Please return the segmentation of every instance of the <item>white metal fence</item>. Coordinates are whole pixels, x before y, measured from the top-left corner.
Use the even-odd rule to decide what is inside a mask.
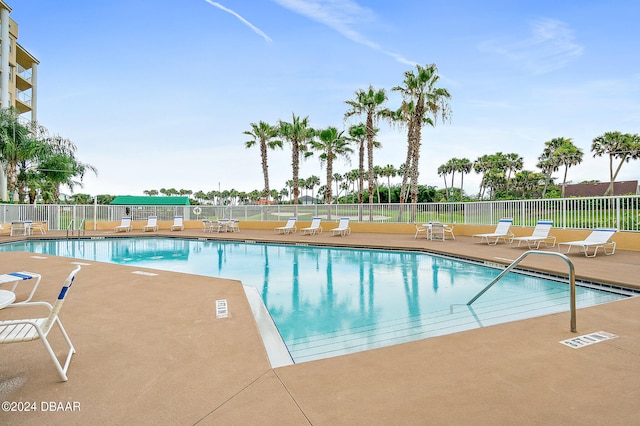
[[[350,217],[353,222],[382,223],[405,223],[438,221],[451,223],[493,225],[502,217],[512,217],[514,226],[534,226],[539,219],[552,219],[555,228],[589,229],[600,227],[616,228],[622,231],[640,232],[640,196],[622,196],[617,197],[602,197],[501,201],[401,204],[370,204],[262,205],[217,206],[210,205],[188,206],[155,206],[139,205],[123,206],[101,205],[47,205],[3,204],[0,214],[0,222],[5,223],[22,220],[40,221],[47,222],[49,230],[64,230],[84,228],[85,222],[102,221],[119,222],[122,216],[130,214],[134,220],[146,220],[149,215],[156,215],[161,220],[172,220],[175,215],[182,215],[187,220],[225,218],[256,221],[284,221],[291,216],[296,216],[299,220],[306,221],[318,216],[327,221],[336,221],[341,217]]]

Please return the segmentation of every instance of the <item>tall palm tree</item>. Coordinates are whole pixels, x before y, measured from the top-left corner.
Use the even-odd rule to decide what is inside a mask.
[[[443,181],[445,186],[445,196],[448,192],[447,179],[448,174],[452,173],[451,162],[450,160],[445,163],[439,166],[437,170],[438,175],[442,177],[443,177]],[[453,184],[453,176],[452,178],[452,186]]]
[[[463,187],[464,181],[464,175],[470,173],[473,167],[472,162],[466,158],[456,159],[455,165],[456,169],[461,175],[461,184],[460,191],[461,197],[464,193]]]
[[[553,172],[558,171],[561,166],[565,166],[564,180],[562,184],[562,198],[565,194],[566,179],[568,168],[573,163],[577,164],[581,162],[583,154],[581,150],[574,146],[570,138],[559,137],[546,142],[542,153],[538,160],[537,167],[539,167],[547,177],[543,190],[543,197],[546,192],[546,188]]]
[[[278,135],[278,128],[260,120],[259,124],[251,123],[251,130],[244,131],[243,134],[250,136],[254,139],[245,142],[245,147],[250,148],[259,143],[260,149],[264,183],[263,196],[268,203],[270,195],[268,168],[268,160],[267,155],[268,149],[274,150],[277,148],[282,148],[283,144],[281,140],[274,140]]]
[[[355,99],[345,101],[351,107],[345,114],[345,119],[355,115],[365,115],[368,162],[368,178],[369,200],[371,207],[373,203],[374,173],[374,163],[373,159],[374,139],[376,131],[376,124],[379,118],[386,116],[389,111],[382,107],[387,100],[386,90],[382,89],[377,90],[370,86],[367,91],[360,89],[355,92]],[[373,212],[371,208],[370,213],[372,220]]]
[[[14,194],[17,194],[18,184],[18,177],[20,170],[20,165],[35,160],[45,147],[45,143],[41,141],[36,140],[30,132],[28,127],[22,124],[19,120],[19,113],[17,109],[11,107],[0,110],[0,159],[5,170],[9,195],[9,201],[13,201]],[[7,189],[3,188],[2,192]]]
[[[306,188],[311,190],[311,194],[312,202],[315,203],[315,199],[314,190],[315,187],[320,185],[320,179],[317,175],[313,175],[311,176],[305,180],[305,186]]]
[[[279,133],[281,137],[291,144],[292,152],[293,191],[294,198],[293,203],[298,205],[299,191],[299,180],[300,152],[306,157],[313,154],[307,150],[307,144],[315,135],[315,130],[309,126],[308,116],[303,118],[292,114],[292,122],[279,121]]]
[[[366,148],[366,125],[362,123],[350,126],[349,133],[351,140],[358,144],[358,203],[363,204],[364,170],[364,159]]]
[[[504,156],[504,161],[506,172],[506,186],[507,184],[506,190],[508,191],[511,178],[511,172],[517,172],[523,169],[523,165],[524,165],[522,157],[515,153],[509,153]]]
[[[609,156],[609,165],[610,183],[604,195],[614,195],[614,182],[618,175],[623,164],[632,159],[640,159],[640,137],[636,134],[623,134],[619,132],[607,132],[593,139],[591,149],[594,157],[604,156],[605,154]],[[619,159],[620,161],[614,172],[614,159]]]
[[[473,165],[473,169],[476,173],[481,174],[481,183],[479,189],[478,195],[478,199],[482,199],[484,196],[484,192],[486,188],[485,184],[485,177],[487,173],[491,170],[491,160],[490,156],[485,154],[474,161]]]
[[[60,193],[60,188],[63,184],[72,190],[76,186],[82,187],[82,179],[86,173],[90,171],[97,174],[97,170],[94,166],[78,161],[74,156],[58,152],[59,153],[51,153],[45,156],[39,163],[39,171],[43,176],[46,181],[50,182],[54,192],[54,199],[58,200]]]
[[[345,173],[345,177],[346,181],[351,183],[352,185],[352,203],[355,203],[355,196],[356,192],[355,188],[356,184],[360,178],[361,175],[359,169],[355,169]],[[362,190],[360,187],[358,191]]]
[[[348,154],[352,153],[353,149],[349,146],[349,142],[343,131],[339,131],[334,127],[328,127],[327,129],[321,130],[318,134],[318,140],[311,141],[312,147],[316,150],[322,153],[319,155],[321,166],[326,165],[326,183],[325,200],[326,204],[331,204],[332,198],[333,161],[337,158],[342,157],[348,159]]]
[[[382,167],[380,166],[374,166],[374,177],[376,192],[378,203],[380,203],[380,186],[378,180],[378,178],[382,176]]]
[[[333,181],[335,182],[335,186],[336,190],[335,195],[337,201],[340,195],[340,187],[341,187],[340,183],[344,180],[342,174],[338,173],[334,173],[333,176]]]
[[[568,170],[571,166],[576,165],[581,163],[583,158],[584,153],[579,147],[575,146],[570,138],[559,138],[556,140],[557,146],[552,154],[556,159],[556,165],[565,167],[562,186],[562,196],[564,199],[565,193]]]
[[[382,168],[382,176],[387,177],[388,189],[388,202],[391,203],[391,183],[390,181],[392,177],[396,177],[398,173],[398,171],[393,165],[389,164],[388,164]]]
[[[452,97],[447,89],[435,87],[439,79],[436,64],[424,66],[416,65],[416,71],[411,70],[404,73],[404,80],[402,84],[391,89],[400,92],[403,98],[401,109],[405,113],[401,115],[406,121],[408,132],[408,160],[407,165],[410,178],[412,203],[417,203],[418,191],[418,172],[420,152],[422,126],[427,124],[435,127],[438,117],[443,121],[449,120],[450,108],[448,100]]]

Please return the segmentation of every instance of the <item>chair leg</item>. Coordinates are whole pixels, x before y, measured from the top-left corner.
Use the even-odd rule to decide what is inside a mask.
[[[65,362],[63,366],[58,359],[49,342],[46,335],[40,333],[40,331],[38,330],[40,337],[56,368],[63,382],[68,380],[67,373],[66,375],[71,359],[72,355],[75,353],[75,349],[59,318],[56,318],[55,322],[58,324],[60,331],[69,347],[69,350],[66,356]]]

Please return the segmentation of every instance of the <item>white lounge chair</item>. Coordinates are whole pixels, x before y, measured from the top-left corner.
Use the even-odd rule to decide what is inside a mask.
[[[147,220],[147,224],[143,227],[143,232],[150,231],[158,231],[158,227],[157,222],[158,217],[156,216],[149,216]]]
[[[170,229],[172,231],[176,230],[180,230],[180,231],[184,230],[183,217],[184,216],[174,216],[174,221]]]
[[[587,237],[586,239],[581,241],[561,242],[558,243],[558,251],[560,251],[560,245],[568,245],[566,253],[570,251],[573,246],[578,247],[580,251],[584,252],[586,257],[595,257],[599,248],[602,247],[606,255],[612,255],[615,253],[616,243],[610,240],[617,231],[616,229],[597,228],[593,230]],[[594,247],[594,251],[592,255],[587,254],[590,247]]]
[[[540,244],[544,243],[546,247],[554,247],[556,243],[556,237],[549,234],[553,224],[552,220],[539,220],[536,225],[531,236],[514,237],[511,242],[513,247],[520,247],[521,243],[525,242],[529,249],[539,249]],[[514,245],[517,240],[518,244]]]
[[[132,218],[128,216],[122,217],[121,224],[115,227],[115,232],[125,231],[126,232],[130,232],[132,229]]]
[[[273,230],[277,233],[284,233],[282,234],[295,233],[297,230],[296,223],[298,218],[294,217],[289,217],[285,226],[277,227]]]
[[[317,233],[322,233],[321,221],[321,217],[314,217],[312,220],[311,224],[309,227],[301,229],[303,235],[307,234],[312,235],[319,234]]]
[[[493,233],[478,234],[472,235],[472,238],[479,238],[481,244],[484,240],[490,245],[496,245],[501,238],[505,243],[509,242],[513,239],[514,235],[510,230],[511,225],[514,219],[510,218],[501,218]]]
[[[0,344],[9,343],[29,342],[35,340],[40,339],[43,343],[57,370],[62,380],[67,381],[67,372],[72,355],[75,353],[75,349],[58,316],[67,295],[77,273],[82,268],[78,265],[69,275],[66,279],[55,303],[53,306],[46,302],[27,302],[15,303],[4,309],[9,309],[21,307],[44,306],[49,309],[49,317],[30,319],[20,319],[0,321]],[[58,359],[47,338],[54,323],[57,324],[69,348],[64,365],[62,365]]]
[[[341,218],[340,218],[338,226],[335,228],[331,229],[331,234],[334,235],[338,234],[342,236],[350,235],[351,229],[349,225],[349,218],[347,217],[343,217]]]
[[[32,221],[15,221],[11,223],[11,228],[10,235],[13,236],[18,235],[22,235],[26,236],[31,234]]]

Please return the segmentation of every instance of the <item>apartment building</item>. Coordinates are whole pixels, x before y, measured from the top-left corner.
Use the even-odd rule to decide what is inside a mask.
[[[10,16],[12,9],[4,1],[0,0],[0,108],[15,107],[26,120],[37,120],[37,72],[38,60],[17,42],[19,36],[18,25]],[[7,200],[7,184],[4,169],[0,166],[0,200]]]

